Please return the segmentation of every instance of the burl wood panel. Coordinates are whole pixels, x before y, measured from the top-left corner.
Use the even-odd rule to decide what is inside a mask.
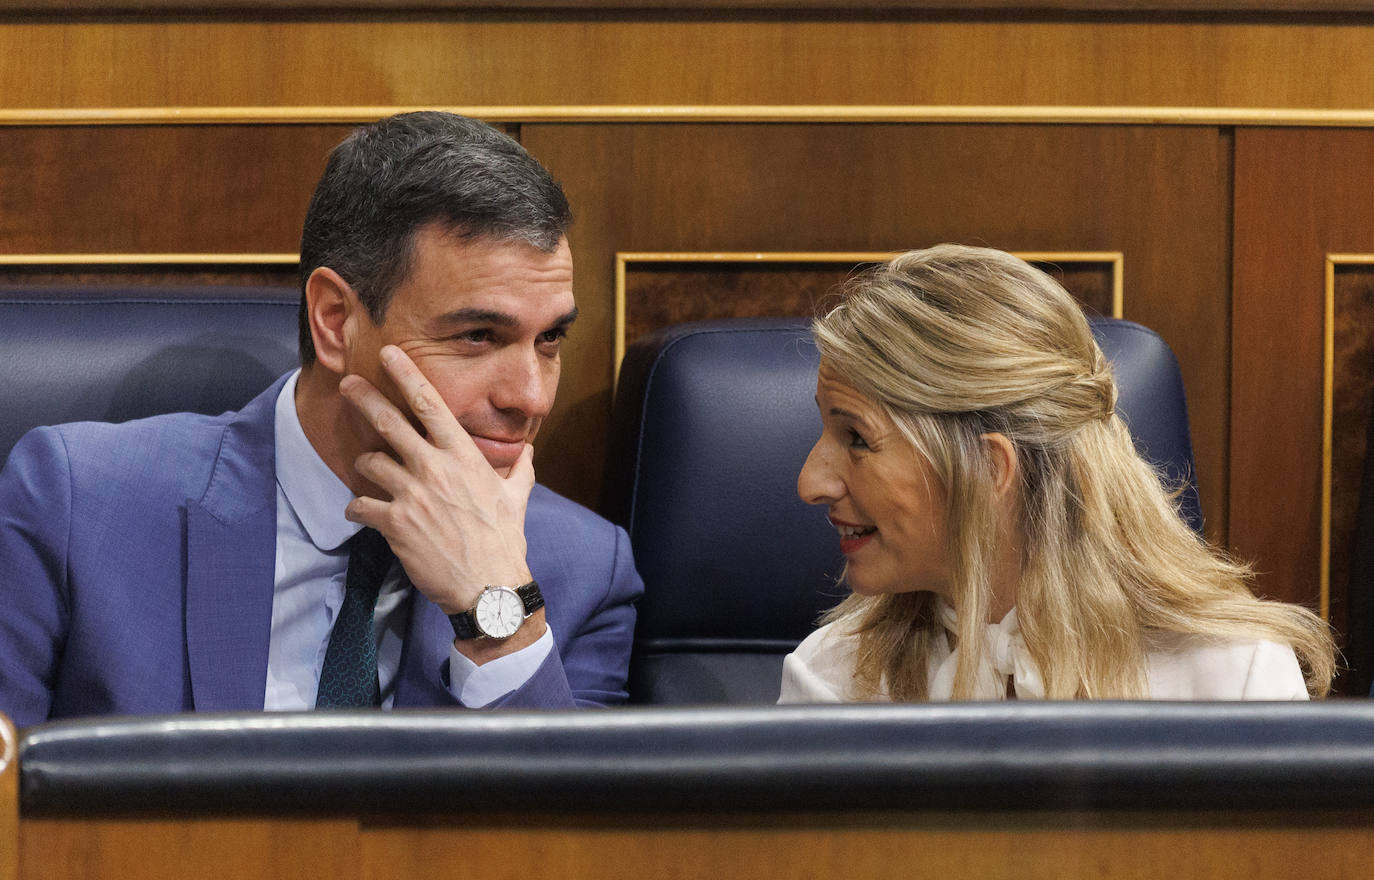
[[[721,318],[741,317],[810,316],[824,312],[828,305],[843,294],[845,282],[873,263],[795,262],[736,262],[676,260],[672,261],[627,261],[625,276],[625,344],[653,331],[675,323]],[[1089,311],[1111,316],[1113,304],[1113,266],[1109,263],[1060,261],[1054,264],[1035,263],[1068,289]]]
[[[1374,131],[1256,129],[1236,131],[1236,167],[1231,424],[1232,428],[1230,516],[1232,544],[1242,557],[1255,560],[1262,593],[1315,606],[1319,600],[1325,267],[1327,253],[1374,253]],[[1340,604],[1332,604],[1339,628]]]
[[[1352,586],[1350,576],[1362,482],[1368,451],[1366,447],[1368,428],[1374,407],[1374,265],[1338,265],[1335,272],[1333,341],[1331,523],[1329,557],[1330,619],[1339,631],[1346,631]]]
[[[1125,316],[1159,331],[1178,354],[1187,386],[1201,495],[1211,534],[1225,538],[1228,381],[1230,134],[1218,129],[1128,126],[938,125],[526,125],[522,141],[563,180],[579,217],[571,236],[581,317],[566,350],[559,406],[544,431],[563,447],[557,460],[541,465],[540,475],[582,500],[595,499],[606,452],[612,365],[614,267],[616,252],[888,252],[952,241],[1022,252],[1110,251],[1124,253]]]

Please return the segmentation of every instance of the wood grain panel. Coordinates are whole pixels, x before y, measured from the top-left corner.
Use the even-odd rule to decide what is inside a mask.
[[[8,718],[0,714],[0,880],[16,880],[18,874],[19,814],[18,783],[19,773],[16,731]]]
[[[1059,14],[1066,11],[1151,13],[1160,12],[1218,13],[1365,12],[1369,6],[1361,0],[500,0],[281,0],[275,3],[270,0],[0,0],[0,11],[108,12],[149,11],[230,12],[266,14],[287,11],[356,11],[375,12],[425,10],[499,10],[509,12],[534,10],[642,10],[663,13],[707,11],[781,11],[795,14],[798,10],[870,13],[874,10],[913,12],[983,12],[1006,9],[1019,13]]]
[[[1023,251],[1123,251],[1126,317],[1157,329],[1177,352],[1187,384],[1201,495],[1212,535],[1225,536],[1228,372],[1230,135],[1218,129],[1072,126],[530,125],[522,127],[524,143],[563,180],[579,218],[572,234],[577,294],[583,313],[567,349],[560,399],[546,436],[575,438],[582,445],[562,447],[557,463],[541,464],[540,475],[582,500],[595,498],[606,451],[613,330],[614,254],[618,251],[894,251],[952,241]]]
[[[1320,564],[1324,299],[1326,254],[1374,252],[1374,131],[1237,130],[1234,258],[1230,516],[1232,544],[1241,556],[1255,560],[1262,593],[1318,606]],[[1345,626],[1343,597],[1333,595],[1330,612],[1338,631]]]
[[[0,253],[295,253],[298,247],[304,214],[329,149],[346,135],[352,126],[255,126],[140,126],[0,128]]]
[[[254,880],[296,880],[302,878],[341,880],[360,877],[356,819],[264,818],[199,818],[66,820],[58,818],[25,818],[20,825],[20,876],[24,880],[126,880],[130,878]]]
[[[568,104],[1129,106],[1368,109],[1369,82],[1374,81],[1374,29],[1330,20],[1225,21],[994,17],[983,15],[861,19],[835,16],[578,16],[565,13],[455,12],[403,16],[242,20],[227,17],[147,19],[12,20],[0,22],[0,76],[8,108],[564,105]]]
[[[1178,878],[1247,878],[1354,877],[1368,866],[1364,854],[1374,837],[1369,828],[1275,827],[1262,820],[1187,816],[1126,816],[1115,820],[1051,813],[1032,817],[966,816],[944,821],[920,816],[845,817],[826,823],[804,815],[750,823],[717,816],[684,821],[670,817],[653,827],[561,824],[549,828],[536,821],[514,828],[365,829],[362,843],[365,877],[381,880],[431,875],[435,866],[463,864],[485,880],[523,880],[530,877],[600,880],[688,880],[705,877],[910,879],[913,864],[921,865],[917,876],[1061,880],[1065,878],[1123,878],[1127,880],[1174,880]]]
[[[479,877],[490,880],[548,877],[566,880],[727,877],[788,878],[909,878],[913,860],[919,860],[923,875],[1034,880],[1065,877],[1158,880],[1181,878],[1361,877],[1374,836],[1367,815],[1306,814],[1300,817],[1241,814],[907,814],[868,815],[680,816],[572,819],[534,815],[498,822],[479,817],[406,817],[390,822],[296,818],[183,818],[178,820],[24,819],[20,833],[20,874],[23,880],[80,877],[84,880],[124,880],[128,878],[354,878]]]

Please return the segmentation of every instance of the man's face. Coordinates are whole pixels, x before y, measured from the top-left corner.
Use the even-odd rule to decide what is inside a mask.
[[[524,242],[460,238],[437,226],[427,226],[416,234],[410,274],[395,290],[382,325],[374,325],[363,313],[350,352],[348,371],[360,375],[386,394],[403,412],[410,412],[380,364],[379,351],[384,344],[394,344],[405,351],[435,388],[494,469],[504,476],[536,433],[554,403],[559,378],[561,342],[576,314],[572,285],[572,261],[566,238],[550,254]]]

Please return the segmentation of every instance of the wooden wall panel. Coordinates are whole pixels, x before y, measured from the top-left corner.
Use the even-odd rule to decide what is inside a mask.
[[[1160,127],[891,125],[524,125],[524,143],[564,181],[579,218],[572,237],[581,318],[568,348],[560,402],[548,434],[579,439],[539,473],[583,500],[594,497],[605,455],[613,325],[614,254],[618,251],[891,251],[955,240],[1019,251],[1123,251],[1126,316],[1161,331],[1180,358],[1188,389],[1202,498],[1212,534],[1225,535],[1228,366],[1230,135],[1217,129]]]
[[[4,255],[0,253],[0,285],[29,287],[40,293],[43,287],[99,286],[107,287],[156,288],[160,286],[200,286],[252,288],[271,287],[295,291],[300,290],[297,263],[266,266],[245,266],[210,262],[190,264],[180,263],[157,263],[145,265],[114,264],[37,266],[6,264]]]
[[[351,125],[233,125],[221,126],[0,127],[0,254],[114,253],[295,253],[298,247],[305,210],[330,148],[347,134]]]
[[[194,817],[135,819],[97,819],[25,818],[19,826],[19,877],[25,880],[65,880],[79,877],[88,880],[113,880],[127,878],[213,878],[228,880],[340,880],[363,877],[359,868],[360,851],[356,818],[272,817]]]
[[[1331,422],[1328,428],[1331,443],[1329,539],[1327,543],[1328,590],[1333,622],[1344,632],[1349,632],[1349,609],[1351,605],[1351,568],[1355,547],[1362,480],[1366,466],[1368,429],[1374,408],[1374,264],[1336,265],[1332,274],[1332,318]],[[1347,651],[1348,663],[1357,660]]]
[[[1351,877],[1364,866],[1355,851],[1374,837],[1374,832],[1353,828],[1246,826],[1244,820],[1186,816],[1104,818],[1063,815],[934,818],[848,815],[827,823],[806,815],[749,821],[715,817],[602,827],[586,822],[548,829],[536,821],[519,828],[365,829],[362,844],[368,877],[402,879],[431,873],[433,866],[469,862],[480,869],[484,880],[518,880],[529,877],[560,877],[566,880],[625,880],[715,877],[796,878],[834,877],[898,880],[915,876],[993,878],[997,880],[1060,880],[1064,878],[1114,878],[1118,880],[1173,880],[1177,878],[1289,878],[1303,876]]]
[[[560,12],[473,11],[326,19],[266,17],[256,21],[227,18],[0,20],[0,82],[4,82],[3,109],[140,107],[448,105],[931,105],[1278,108],[1368,110],[1369,84],[1374,80],[1374,29],[1324,19],[1260,21],[981,15],[975,12],[934,17],[728,15],[714,17],[603,12],[593,17]]]
[[[7,717],[0,715],[0,880],[15,880],[18,876],[19,810],[19,773],[17,739],[16,731]]]
[[[1242,556],[1256,561],[1264,593],[1316,605],[1320,602],[1323,367],[1325,264],[1328,253],[1374,253],[1374,131],[1245,129],[1237,130],[1233,305],[1232,428],[1231,543]],[[1330,597],[1333,624],[1344,629],[1344,597],[1337,592]]]
[[[847,280],[875,264],[871,261],[820,259],[776,260],[720,259],[720,255],[674,255],[675,260],[626,260],[623,300],[624,330],[616,350],[655,330],[680,322],[735,317],[814,316],[841,295]],[[1115,264],[1107,260],[1060,260],[1050,263],[1031,261],[1059,281],[1090,313],[1113,315]]]
[[[890,880],[912,877],[912,862],[921,864],[920,876],[993,878],[999,880],[1238,878],[1363,877],[1374,832],[1364,811],[1347,814],[1149,813],[1126,811],[1099,815],[1059,812],[1013,814],[943,813],[716,815],[657,815],[618,818],[530,815],[505,820],[456,815],[400,817],[381,821],[276,817],[124,820],[79,817],[26,819],[21,823],[19,876],[25,880],[125,880],[130,877],[245,880],[303,878],[399,880],[421,877],[480,877],[484,880],[555,878],[562,880],[686,880],[703,877],[797,878],[836,877]]]

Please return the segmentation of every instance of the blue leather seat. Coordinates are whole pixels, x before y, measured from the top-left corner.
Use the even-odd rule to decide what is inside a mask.
[[[183,287],[179,288],[91,288],[0,291],[0,410],[0,461],[19,438],[32,427],[80,420],[121,421],[178,410],[215,414],[240,407],[297,363],[297,290],[280,288]]]
[[[630,682],[631,700],[654,703],[770,702],[777,699],[782,657],[813,629],[819,615],[845,595],[836,582],[843,563],[823,509],[804,504],[796,494],[796,476],[821,427],[814,399],[818,356],[804,319],[739,319],[677,325],[643,338],[628,349],[620,374],[603,512],[628,529],[646,589],[640,608]],[[1115,369],[1120,392],[1118,410],[1128,424],[1139,449],[1184,488],[1180,503],[1184,515],[1198,531],[1202,529],[1183,387],[1174,354],[1157,334],[1139,325],[1116,319],[1093,319],[1093,330]]]

